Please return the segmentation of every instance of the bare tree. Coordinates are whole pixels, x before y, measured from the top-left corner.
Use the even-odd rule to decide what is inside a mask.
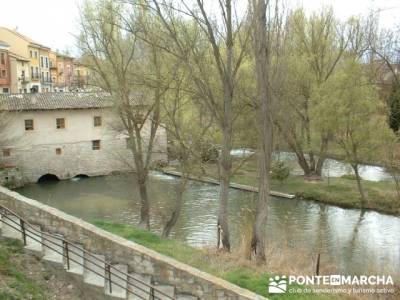
[[[253,234],[252,247],[255,252],[257,260],[263,261],[266,259],[265,254],[266,225],[268,210],[268,204],[270,196],[270,171],[272,155],[273,141],[273,129],[274,99],[279,92],[280,80],[282,76],[282,69],[280,56],[285,35],[284,30],[284,13],[280,1],[252,0],[253,29],[254,57],[255,64],[257,97],[255,103],[258,125],[258,137],[259,147],[258,151],[259,169],[259,190]]]
[[[159,85],[152,85],[154,77],[156,82],[160,82],[161,73],[158,53],[155,48],[147,47],[143,43],[139,43],[133,30],[127,31],[122,23],[124,11],[123,5],[107,0],[99,0],[92,2],[86,2],[82,10],[80,21],[80,31],[79,44],[84,58],[84,62],[92,71],[94,84],[110,94],[124,130],[128,137],[128,146],[133,156],[133,164],[136,174],[136,181],[139,187],[141,205],[139,226],[149,229],[150,225],[150,205],[147,190],[147,182],[157,130],[160,124],[160,104],[166,89]],[[131,19],[131,28],[135,28],[135,19]]]
[[[267,27],[266,20],[267,4],[265,0],[252,0],[254,19],[253,29],[255,49],[255,58],[258,100],[260,108],[259,112],[260,116],[260,140],[259,163],[259,191],[254,229],[253,245],[258,259],[265,260],[265,232],[268,208],[268,204],[270,188],[269,173],[271,160],[272,138],[272,126],[270,118],[271,110],[271,96],[268,87],[270,83],[268,79],[269,59],[269,49],[267,43]]]
[[[192,121],[199,118],[202,113],[201,109],[193,105],[193,93],[190,88],[191,83],[188,75],[181,62],[170,56],[168,62],[171,67],[169,75],[172,79],[169,85],[169,89],[163,102],[161,109],[163,122],[169,138],[169,152],[179,163],[181,175],[176,186],[176,195],[175,204],[171,213],[162,231],[162,237],[168,237],[179,218],[183,203],[183,194],[189,181],[190,176],[195,168],[201,163],[201,145],[208,130],[212,124],[212,119],[209,119],[207,124],[203,122],[199,123]]]
[[[233,3],[231,0],[218,2],[221,22],[217,21],[207,10],[203,1],[198,0],[193,3],[193,7],[184,1],[179,1],[180,6],[173,6],[170,2],[151,0],[148,7],[162,22],[164,35],[169,40],[161,46],[175,55],[184,62],[194,84],[196,88],[197,99],[203,103],[217,123],[222,135],[221,153],[219,158],[220,182],[219,208],[217,229],[218,233],[218,247],[230,251],[230,238],[228,222],[228,213],[227,209],[232,168],[232,158],[230,154],[233,142],[234,106],[238,82],[237,77],[244,58],[246,54],[249,30],[242,27],[243,22],[235,18]]]

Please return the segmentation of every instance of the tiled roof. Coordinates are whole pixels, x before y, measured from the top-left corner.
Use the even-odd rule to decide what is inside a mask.
[[[0,95],[0,109],[10,111],[24,111],[47,110],[70,109],[79,109],[102,108],[112,106],[112,102],[109,94],[105,93],[71,93],[61,92],[59,93],[36,93],[24,94],[4,95]]]

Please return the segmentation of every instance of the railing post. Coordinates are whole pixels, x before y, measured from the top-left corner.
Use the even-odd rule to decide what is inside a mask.
[[[316,268],[316,272],[315,272],[317,276],[319,275],[320,271],[320,253],[318,253],[317,260]]]
[[[153,286],[151,286],[150,290],[150,294],[151,300],[154,300],[155,299],[154,290]]]
[[[111,273],[111,269],[109,264],[106,264],[106,269],[108,274],[109,284],[109,291],[111,295],[112,292],[112,286]]]
[[[23,239],[23,241],[25,246],[27,245],[26,238],[25,226],[25,222],[21,219],[20,218],[20,223]]]
[[[69,270],[70,269],[69,254],[68,242],[64,240],[63,239],[64,249],[65,255],[67,262],[67,270]]]

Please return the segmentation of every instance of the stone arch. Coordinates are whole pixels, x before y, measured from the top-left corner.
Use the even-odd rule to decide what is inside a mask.
[[[48,173],[46,174],[45,174],[39,177],[37,181],[38,183],[51,182],[55,182],[60,180],[59,177],[53,174],[49,173]]]
[[[78,179],[82,179],[89,178],[89,175],[80,173],[81,174],[78,174],[72,177]]]

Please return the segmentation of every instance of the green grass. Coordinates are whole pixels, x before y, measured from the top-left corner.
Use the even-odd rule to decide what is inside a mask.
[[[22,253],[23,247],[22,242],[15,240],[0,240],[0,278],[2,279],[0,287],[0,300],[12,299],[15,300],[35,299],[39,300],[47,299],[47,297],[42,286],[38,284],[33,280],[29,279],[17,265],[13,262],[12,257]]]
[[[253,267],[241,265],[237,258],[231,254],[225,253],[220,253],[211,249],[204,249],[194,248],[181,242],[171,239],[163,239],[151,232],[128,225],[98,220],[93,220],[93,224],[105,230],[137,243],[165,255],[226,280],[241,287],[272,299],[295,299],[304,300],[309,299],[313,300],[342,299],[338,296],[318,294],[299,295],[293,294],[273,295],[269,295],[267,291],[268,280],[270,275],[256,266]]]
[[[360,197],[356,181],[352,180],[351,176],[345,176],[341,178],[325,178],[319,181],[311,181],[305,180],[303,176],[294,176],[292,175],[282,182],[275,180],[271,180],[271,189],[276,191],[294,194],[298,197],[307,200],[311,200],[340,206],[348,208],[360,208]],[[362,184],[364,188],[367,199],[366,198],[365,208],[391,214],[400,214],[400,201],[396,195],[394,183],[389,181],[374,182],[372,181],[362,180]],[[258,170],[256,161],[252,159],[243,164],[234,174],[231,181],[236,183],[253,186],[258,186]],[[193,175],[203,176],[207,176],[218,179],[218,170],[215,164],[203,165],[204,174],[198,169],[194,170]]]

